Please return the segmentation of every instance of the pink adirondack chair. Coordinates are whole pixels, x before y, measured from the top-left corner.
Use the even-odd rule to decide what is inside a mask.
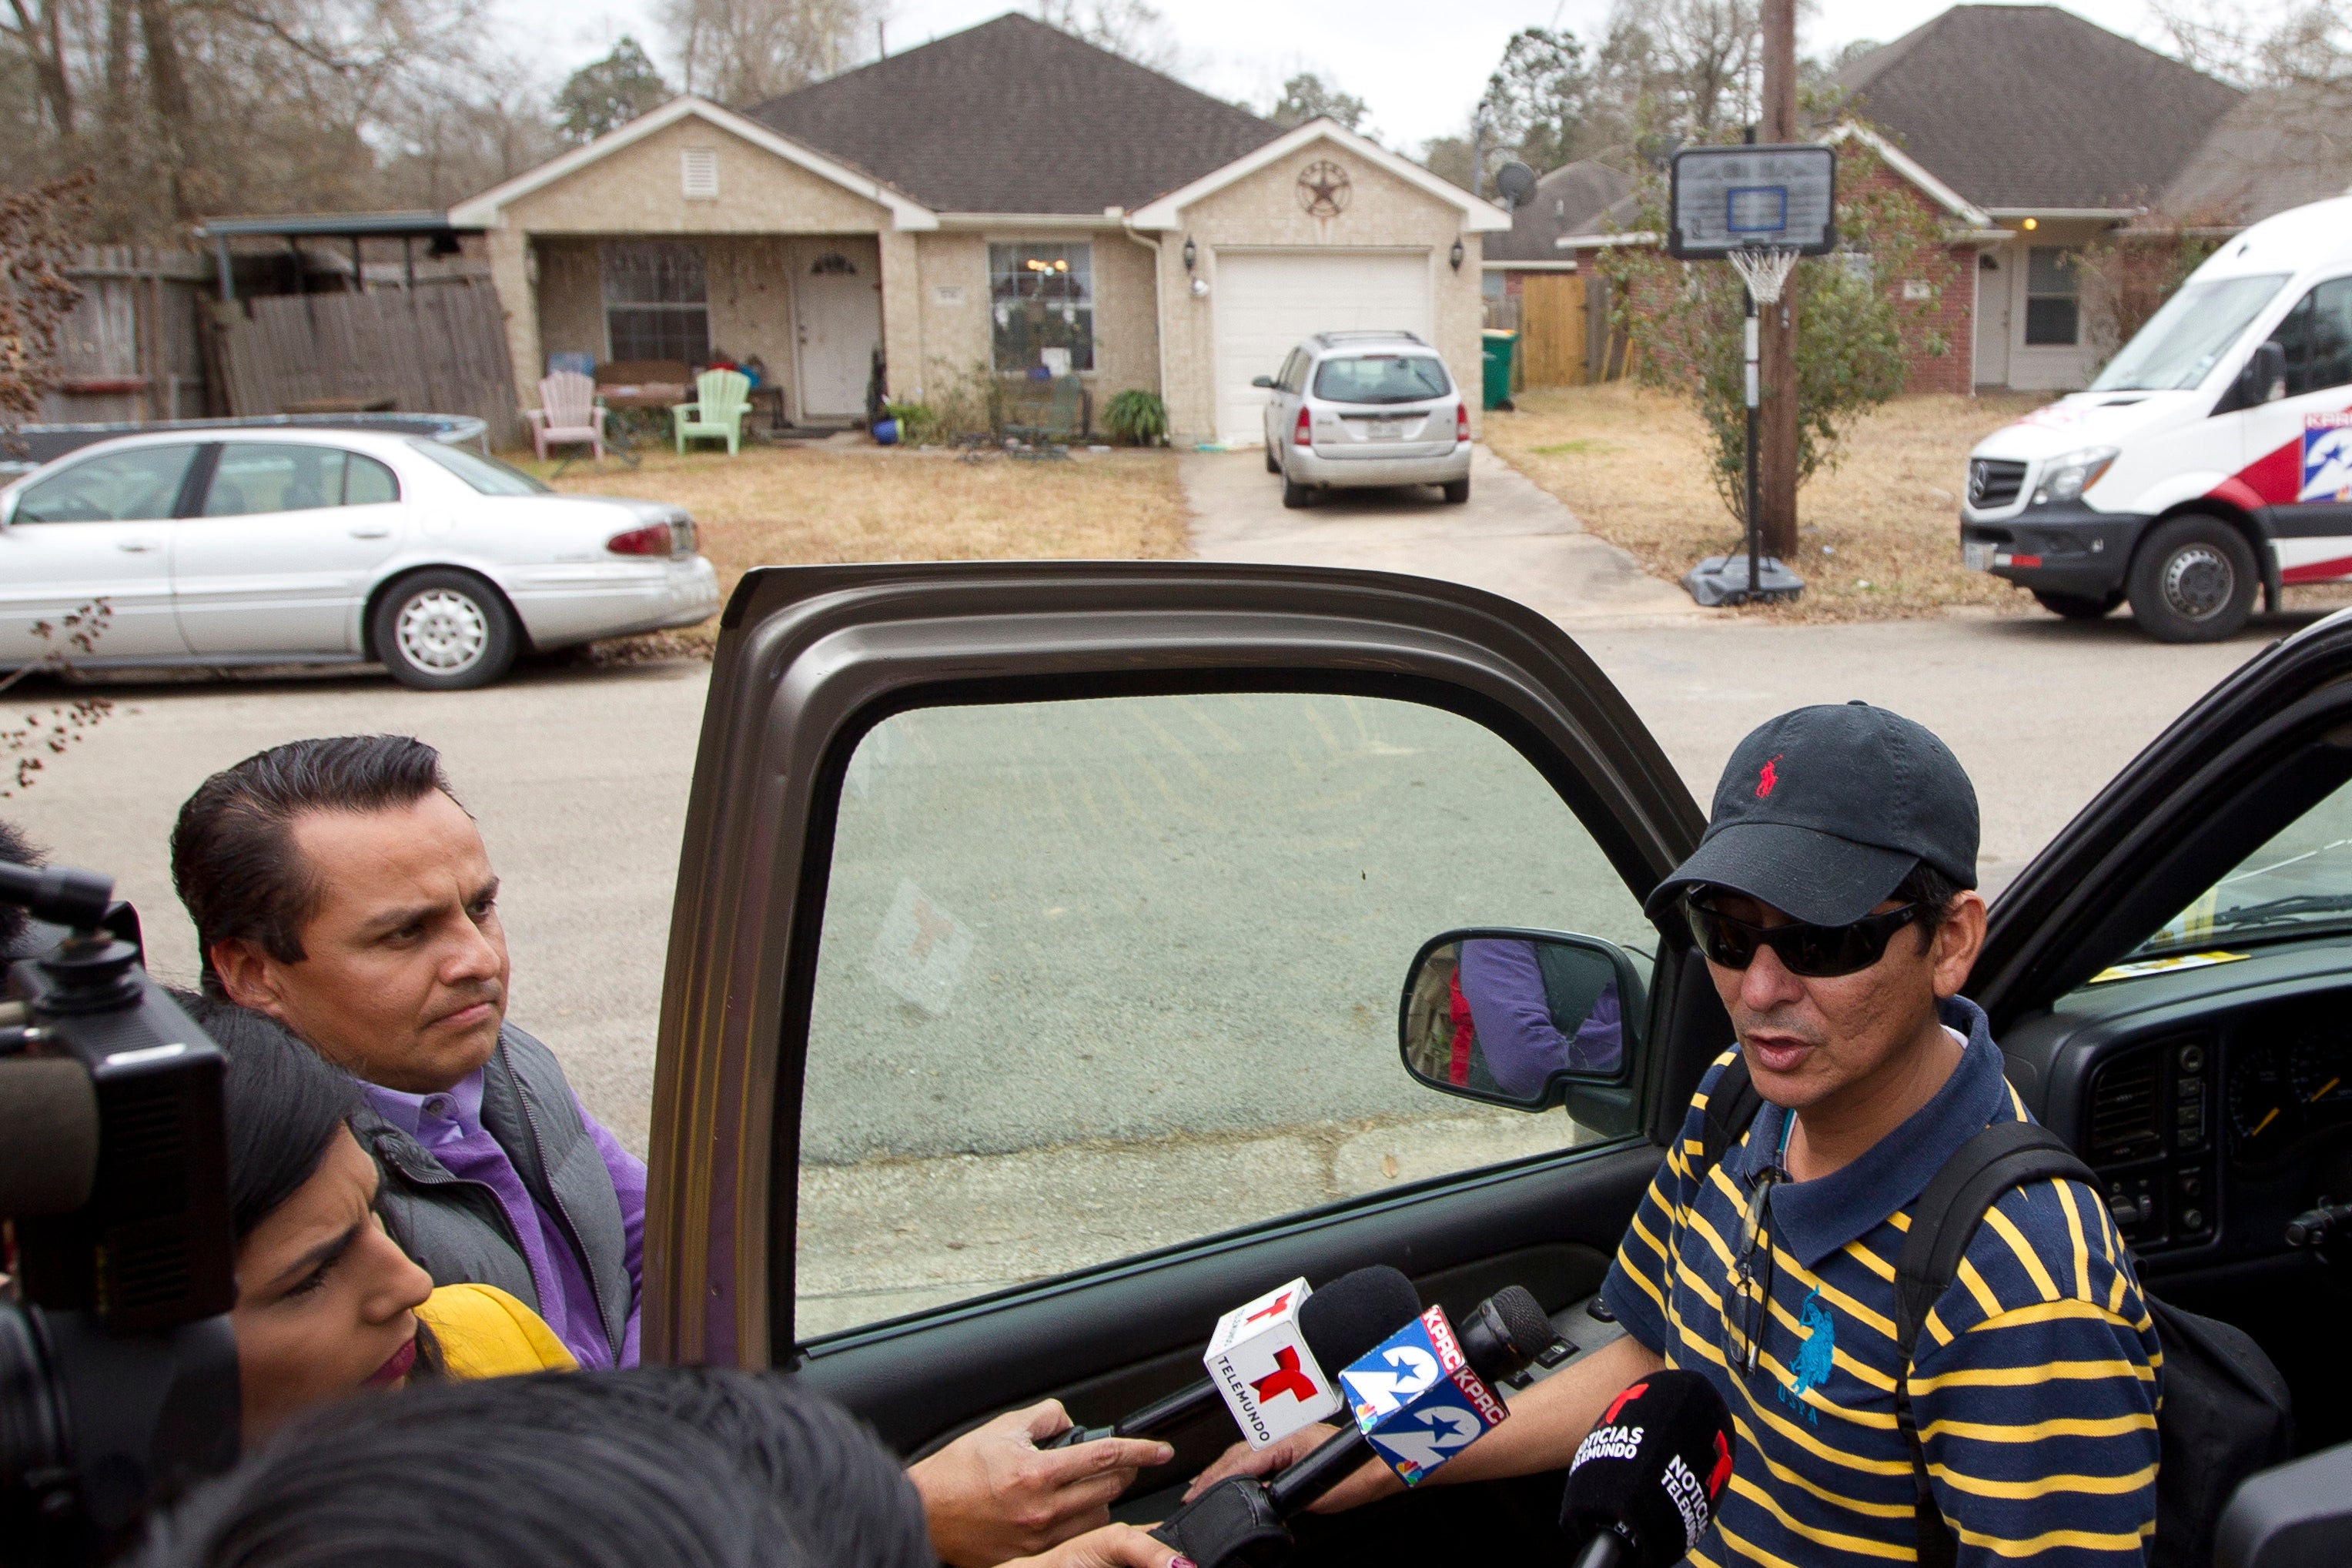
[[[530,425],[538,458],[545,462],[551,445],[588,443],[600,463],[605,453],[604,422],[607,411],[597,403],[596,384],[591,377],[573,371],[557,371],[539,382],[541,408],[522,411]]]

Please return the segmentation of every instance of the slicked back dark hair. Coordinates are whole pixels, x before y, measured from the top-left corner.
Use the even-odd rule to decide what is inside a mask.
[[[0,860],[26,865],[40,864],[40,852],[20,831],[6,821],[0,820]],[[17,905],[0,904],[0,960],[5,960],[21,938],[29,922],[26,913]]]
[[[253,942],[279,962],[297,963],[305,956],[299,934],[316,907],[320,886],[293,839],[295,819],[311,812],[362,813],[408,808],[436,789],[454,799],[435,748],[411,737],[378,735],[316,738],[288,743],[256,754],[206,779],[182,807],[172,837],[172,871],[176,890],[196,928],[205,992],[218,995],[220,985],[210,957],[214,945],[235,938]]]
[[[930,1568],[934,1562],[919,1499],[898,1461],[853,1416],[817,1395],[778,1377],[722,1369],[650,1367],[446,1383],[333,1405],[294,1422],[232,1473],[159,1521],[137,1563],[142,1568]]]

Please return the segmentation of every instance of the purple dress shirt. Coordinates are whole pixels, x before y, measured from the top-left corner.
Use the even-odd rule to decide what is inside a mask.
[[[492,1192],[518,1239],[539,1297],[539,1313],[583,1367],[635,1366],[638,1362],[646,1168],[576,1101],[574,1104],[613,1180],[624,1222],[633,1300],[617,1360],[601,1319],[593,1285],[559,1214],[538,1207],[509,1156],[481,1123],[482,1073],[478,1070],[447,1092],[418,1095],[362,1082],[366,1096],[379,1114],[416,1139],[453,1176],[482,1185]]]

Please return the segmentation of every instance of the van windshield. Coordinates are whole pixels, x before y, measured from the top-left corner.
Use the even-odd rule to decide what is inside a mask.
[[[1314,396],[1326,402],[1385,405],[1445,396],[1452,389],[1442,360],[1428,354],[1373,353],[1325,360],[1315,376]]]
[[[2178,390],[2199,384],[2252,320],[2288,280],[2286,275],[2258,275],[2192,283],[2176,292],[2119,352],[2090,387],[2091,392]]]

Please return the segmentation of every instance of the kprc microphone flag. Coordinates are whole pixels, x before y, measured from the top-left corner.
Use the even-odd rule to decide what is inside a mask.
[[[1312,1291],[1303,1277],[1226,1314],[1217,1324],[1203,1359],[1208,1375],[1223,1396],[1240,1429],[1254,1449],[1261,1449],[1341,1408],[1341,1399],[1313,1356],[1298,1326],[1299,1309]]]
[[[1339,1374],[1342,1388],[1359,1427],[1377,1454],[1407,1487],[1414,1486],[1505,1419],[1507,1408],[1467,1364],[1442,1307],[1433,1307]]]

